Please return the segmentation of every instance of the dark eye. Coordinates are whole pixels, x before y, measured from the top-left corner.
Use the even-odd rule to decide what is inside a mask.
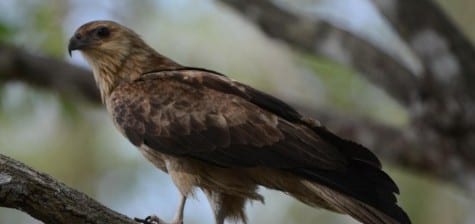
[[[104,38],[109,36],[110,34],[110,32],[108,28],[104,27],[100,27],[96,29],[96,35],[99,37]]]

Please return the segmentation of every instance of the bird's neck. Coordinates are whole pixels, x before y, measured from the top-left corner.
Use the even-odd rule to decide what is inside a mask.
[[[155,71],[174,69],[180,68],[182,66],[168,58],[161,55],[152,49],[143,50],[141,51],[133,51],[126,55],[101,54],[100,60],[92,60],[92,58],[85,55],[86,59],[92,67],[95,80],[101,92],[102,101],[105,102],[106,98],[110,95],[114,88],[121,83],[134,81],[141,77],[145,73]]]

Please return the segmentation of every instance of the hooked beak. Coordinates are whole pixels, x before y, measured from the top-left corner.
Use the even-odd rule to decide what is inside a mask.
[[[68,52],[71,58],[72,54],[72,51],[76,50],[80,50],[83,49],[89,45],[89,41],[88,38],[81,37],[80,35],[75,35],[70,39],[68,47]]]

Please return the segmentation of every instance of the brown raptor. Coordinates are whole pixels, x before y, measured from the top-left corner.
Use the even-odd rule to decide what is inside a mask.
[[[185,67],[162,55],[149,46],[132,30],[112,21],[93,21],[80,26],[69,41],[69,51],[79,50],[93,69],[94,77],[100,90],[103,102],[120,132],[139,148],[143,155],[158,168],[168,173],[181,193],[182,198],[174,223],[182,223],[186,198],[197,187],[206,193],[213,210],[217,224],[223,224],[226,219],[246,222],[244,207],[247,200],[264,200],[256,191],[259,185],[284,192],[309,205],[347,214],[364,223],[373,224],[399,223],[404,224],[410,223],[408,216],[397,204],[396,195],[399,191],[395,183],[381,168],[381,164],[375,155],[359,144],[340,138],[320,125],[318,121],[303,116],[287,104],[272,96],[233,80],[220,73],[204,69]]]

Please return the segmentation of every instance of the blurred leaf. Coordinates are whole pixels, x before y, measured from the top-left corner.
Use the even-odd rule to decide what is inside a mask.
[[[7,25],[8,24],[0,23],[0,43],[4,42],[9,38],[12,36],[13,32],[13,28]]]
[[[475,20],[475,12],[474,14],[475,6],[475,2],[471,0],[436,0],[442,7],[445,11],[466,35],[471,39],[473,44],[475,41],[475,26],[472,24]]]
[[[302,54],[303,64],[307,66],[313,70],[315,75],[324,83],[326,96],[328,101],[326,106],[341,111],[351,111],[351,113],[360,116],[364,116],[388,124],[399,126],[405,125],[408,121],[408,117],[406,109],[396,102],[392,97],[388,96],[386,92],[370,82],[356,72],[345,66],[324,58],[317,58],[311,55],[306,54]]]
[[[354,77],[353,72],[338,64],[327,59],[319,58],[318,59],[311,55],[307,55],[303,54],[303,63],[315,71],[314,73],[324,82],[326,89],[327,97],[330,102],[335,106],[341,109],[347,109],[351,108],[355,105],[348,96],[351,95],[351,88],[355,87],[351,85],[361,86],[361,83],[356,83]]]
[[[58,3],[53,6],[46,4],[42,5],[36,9],[34,17],[34,25],[40,39],[40,47],[48,54],[52,56],[60,57],[64,56],[65,49],[64,42],[65,38],[62,29],[60,21],[63,16],[61,12],[62,5]],[[53,2],[57,3],[56,1]]]
[[[61,117],[67,118],[69,122],[74,122],[75,120],[79,120],[80,113],[80,104],[76,101],[71,99],[71,97],[60,95],[59,96],[60,106],[61,112],[63,116]]]

